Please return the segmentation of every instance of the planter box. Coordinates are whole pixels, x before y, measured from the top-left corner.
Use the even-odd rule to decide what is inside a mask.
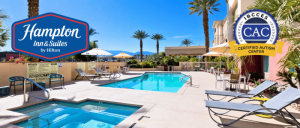
[[[44,88],[46,89],[46,83],[44,82],[35,82]],[[42,89],[38,87],[34,84],[33,85],[33,91],[35,91],[42,90]]]
[[[10,89],[9,86],[3,86],[5,87],[0,87],[0,96],[8,96],[9,94]]]

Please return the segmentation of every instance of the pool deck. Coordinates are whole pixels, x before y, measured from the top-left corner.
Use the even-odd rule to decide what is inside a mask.
[[[142,75],[144,72],[131,71],[131,72],[125,74],[116,80],[108,80],[107,78],[103,78],[94,81],[80,80],[65,83],[65,89],[63,89],[58,86],[50,90],[51,99],[67,100],[73,102],[79,102],[88,99],[138,105],[143,106],[143,107],[119,124],[118,127],[126,127],[133,126],[133,128],[198,128],[202,127],[217,128],[219,127],[210,117],[204,101],[206,99],[205,90],[222,90],[218,85],[219,89],[215,89],[215,77],[211,74],[204,72],[181,72],[187,75],[191,75],[193,78],[193,85],[191,88],[187,83],[176,93],[150,91],[127,89],[103,87],[95,86],[105,84]],[[44,102],[38,99],[32,98],[28,103],[23,103],[23,97],[22,90],[18,90],[16,95],[12,95],[4,97],[0,97],[0,127],[12,128],[17,127],[11,124],[21,119],[26,119],[29,117],[23,114],[10,111],[8,109],[29,105],[36,103]],[[270,119],[262,118],[253,115],[247,117],[231,126],[229,127],[258,128],[274,128],[295,127],[287,124],[282,120],[275,118]],[[221,117],[213,116],[218,122],[227,122],[237,118],[244,114],[243,112],[231,112]],[[300,113],[289,106],[288,109],[300,122]],[[44,91],[36,91],[30,92],[29,90],[29,94],[37,96],[45,96]],[[239,99],[234,102],[241,102],[246,100],[244,99]],[[243,85],[240,86],[243,90]]]

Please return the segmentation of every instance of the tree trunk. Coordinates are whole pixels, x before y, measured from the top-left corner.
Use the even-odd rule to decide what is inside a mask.
[[[29,18],[39,15],[39,0],[28,0],[28,18]]]
[[[141,59],[141,63],[143,60],[143,43],[141,38],[140,41],[140,49]]]
[[[203,25],[205,37],[205,39],[206,53],[210,52],[209,51],[209,36],[208,21],[208,13],[206,9],[204,12],[203,10]],[[208,58],[207,61],[208,62],[209,62]]]
[[[157,55],[159,55],[159,41],[157,39]]]
[[[297,83],[300,84],[299,81],[300,83],[300,70],[296,65],[295,68],[294,68],[297,74],[297,79],[298,79]],[[296,86],[298,89],[297,85]]]
[[[208,13],[209,12],[205,11],[203,13],[203,25],[204,29],[205,39],[206,53],[210,52],[209,51],[209,36],[208,21]]]
[[[29,18],[39,15],[39,0],[28,0],[28,18]],[[31,61],[36,62],[40,61],[39,60],[38,58],[34,57],[33,58],[32,56]]]

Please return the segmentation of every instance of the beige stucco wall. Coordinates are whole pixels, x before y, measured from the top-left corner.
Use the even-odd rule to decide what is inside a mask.
[[[228,41],[230,41],[234,40],[233,33],[233,26],[235,22],[236,19],[244,12],[248,9],[248,7],[254,4],[256,0],[228,0],[227,5],[227,10],[228,26]]]
[[[205,50],[205,46],[183,46],[181,47],[165,47],[165,52],[166,56],[173,55],[202,55],[206,53]]]
[[[227,39],[227,29],[228,21],[226,17],[223,23],[223,39]]]
[[[0,62],[0,87],[3,86],[9,86],[10,82],[9,81],[9,77],[16,76],[20,76],[27,77],[27,64],[23,64],[19,63],[20,64],[12,63],[7,63],[9,62],[4,63]],[[62,62],[62,67],[58,67],[58,73],[63,75],[66,82],[74,80],[77,74],[78,74],[75,70],[77,67],[77,63],[85,63],[85,72],[87,73],[94,74],[97,72],[94,70],[88,70],[88,62]],[[117,72],[117,66],[126,66],[126,63],[124,62],[99,62],[98,65],[99,67],[103,65],[101,64],[104,64],[115,72]],[[22,86],[17,86],[17,88],[20,88]],[[42,62],[45,63],[52,63],[50,62]],[[47,85],[48,88],[48,81],[46,81]],[[29,87],[30,87],[30,85],[26,85]]]

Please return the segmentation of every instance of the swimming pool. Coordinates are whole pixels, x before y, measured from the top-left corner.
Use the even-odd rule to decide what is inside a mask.
[[[43,103],[23,108],[12,111],[23,113],[32,117],[30,119],[16,124],[14,124],[21,127],[30,128],[55,128],[59,127],[66,128],[90,128],[95,127],[108,128],[112,128],[139,109],[140,107],[124,105],[104,102],[94,101],[86,101],[79,103],[75,103],[59,101],[54,100]]]
[[[185,84],[180,81],[181,76],[182,77],[185,76],[184,74],[180,73],[146,73],[142,75],[142,76],[134,78],[116,82],[104,85],[98,85],[101,87],[107,87],[120,88],[124,88],[140,90],[156,91],[165,92],[170,92],[175,93]],[[188,78],[185,78],[185,80],[188,80]]]

